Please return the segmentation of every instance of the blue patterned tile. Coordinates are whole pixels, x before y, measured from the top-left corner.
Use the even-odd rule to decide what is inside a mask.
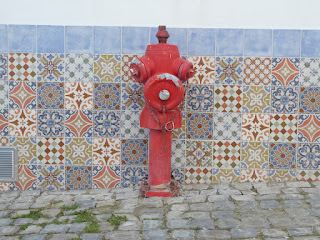
[[[66,81],[75,82],[92,82],[94,77],[93,71],[94,59],[93,55],[91,54],[66,54],[65,73],[66,71]]]
[[[63,109],[64,107],[64,83],[38,83],[37,92],[37,98],[38,108],[41,109]]]
[[[320,115],[314,115],[300,114],[298,120],[298,141],[301,142],[320,142],[320,138],[319,134],[320,130]]]
[[[64,26],[54,26],[42,25],[38,25],[37,28],[37,52],[40,53],[64,53],[64,34],[65,36]]]
[[[7,80],[8,78],[8,55],[5,53],[0,53],[0,80]]]
[[[296,163],[296,144],[282,143],[272,143],[270,144],[269,155],[269,165],[271,169],[295,169]]]
[[[93,53],[93,47],[94,43],[93,38],[93,30],[91,26],[66,26],[65,29],[65,36],[66,40],[65,51],[67,53]]]
[[[191,56],[215,56],[215,29],[210,29],[191,28],[188,32],[188,55]]]
[[[94,29],[94,51],[95,53],[104,54],[121,54],[121,27],[101,26],[95,26]]]
[[[219,56],[243,56],[243,34],[244,30],[242,29],[218,29],[217,32],[216,45],[217,51],[216,55]]]
[[[171,174],[178,183],[180,184],[184,183],[185,177],[185,169],[183,168],[172,168],[171,173]]]
[[[187,91],[186,102],[187,111],[194,111],[207,112],[211,112],[213,111],[214,103],[214,90],[213,86],[209,85],[189,85],[189,87]]]
[[[215,113],[213,117],[214,128],[213,133],[214,140],[231,140],[240,141],[241,137],[241,114],[231,113]]]
[[[272,61],[272,85],[281,86],[296,86],[299,84],[300,66],[300,58],[273,58]]]
[[[123,139],[121,145],[121,164],[124,165],[147,165],[148,161],[148,140],[144,139]]]
[[[38,180],[39,188],[45,190],[65,190],[65,167],[60,165],[38,165],[37,176]]]
[[[9,118],[8,109],[0,109],[0,135],[1,137],[6,136],[10,135],[9,134],[9,129],[8,122]]]
[[[9,25],[9,51],[12,52],[36,53],[36,26],[32,25]]]
[[[0,81],[0,109],[7,109],[8,107],[9,98],[8,94],[9,90],[9,85],[7,81]]]
[[[93,176],[93,189],[99,189],[116,188],[121,187],[120,183],[121,177],[121,173],[120,166],[93,166],[93,172],[92,170]]]
[[[18,170],[18,182],[11,182],[10,185],[10,190],[35,190],[39,189],[38,185],[37,176],[37,165],[19,165]]]
[[[203,140],[208,139],[212,139],[213,129],[213,115],[208,113],[188,113],[187,116],[186,128],[187,134],[187,138],[190,139],[201,139]]]
[[[298,111],[298,89],[294,87],[272,87],[271,92],[272,99],[271,104],[271,111],[274,113],[297,113]]]
[[[93,129],[92,125],[93,119],[93,114],[91,110],[66,110],[65,113],[65,136],[68,137],[92,137],[93,133]]]
[[[144,54],[147,46],[149,43],[149,28],[145,27],[123,27],[122,30],[122,53],[125,54]]]
[[[186,166],[191,167],[212,167],[212,163],[213,155],[212,156],[213,149],[213,145],[212,141],[187,141],[186,144]]]
[[[64,115],[63,111],[55,110],[38,110],[38,114],[37,123],[38,136],[43,137],[63,137],[64,135]]]
[[[10,81],[9,84],[9,108],[14,109],[35,109],[37,108],[37,104],[36,93],[37,83],[36,82],[26,81]]]
[[[4,25],[0,24],[0,52],[8,52],[8,29],[7,25]]]
[[[146,178],[148,174],[148,168],[146,167],[132,167],[122,166],[121,169],[121,186],[124,187],[128,187],[139,186],[141,181],[145,179],[147,179]]]
[[[149,129],[143,128],[140,127],[140,116],[141,112],[139,111],[121,111],[121,122],[120,126],[121,132],[121,137],[124,138],[148,138]]]
[[[302,30],[301,49],[301,56],[304,57],[320,57],[320,31],[318,30]]]
[[[245,32],[245,51],[244,55],[247,56],[270,57],[272,56],[272,30],[250,29],[246,29]]]
[[[300,85],[303,86],[320,86],[320,59],[318,58],[301,58],[300,63]]]
[[[274,30],[273,33],[273,56],[276,57],[300,57],[300,41],[301,31],[299,30]]]
[[[51,54],[37,54],[38,61],[37,68],[38,68],[37,75],[38,73],[37,79],[38,81],[55,82],[62,82],[66,79],[64,78],[65,66],[65,58],[64,54],[53,54],[49,53]]]
[[[315,114],[319,114],[320,112],[320,88],[318,87],[301,87],[300,92],[300,113]]]
[[[297,159],[297,168],[300,169],[316,170],[320,168],[320,144],[315,144],[305,143],[303,144],[299,144],[298,154]]]
[[[120,84],[116,83],[98,83],[94,84],[94,108],[96,109],[100,109],[119,110],[120,108],[120,94],[121,96],[120,89]]]
[[[173,139],[172,141],[171,148],[171,164],[172,168],[178,168],[185,167],[186,151],[186,145],[185,140],[177,140]]]
[[[91,189],[92,187],[92,167],[86,166],[67,166],[66,169],[66,190],[80,190]]]
[[[122,106],[122,110],[142,110],[145,104],[145,102],[143,94],[143,85],[136,83],[122,83],[122,97],[121,102]]]
[[[120,136],[120,116],[119,112],[111,111],[94,111],[94,118],[93,122],[94,132],[94,137],[109,137],[116,138]]]

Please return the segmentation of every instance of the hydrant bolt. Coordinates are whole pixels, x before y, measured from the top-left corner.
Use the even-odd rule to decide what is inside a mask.
[[[165,100],[169,99],[170,95],[170,92],[167,90],[161,90],[159,93],[159,97],[161,100]]]

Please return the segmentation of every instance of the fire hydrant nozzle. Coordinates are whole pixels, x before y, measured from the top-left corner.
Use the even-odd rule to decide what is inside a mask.
[[[159,43],[166,43],[168,38],[169,38],[170,35],[169,34],[166,29],[166,26],[160,26],[158,27],[158,31],[156,35],[156,36],[158,39]]]

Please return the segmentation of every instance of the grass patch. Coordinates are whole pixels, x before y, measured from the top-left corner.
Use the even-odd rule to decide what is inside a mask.
[[[37,220],[41,218],[41,217],[45,218],[49,218],[49,216],[44,214],[40,213],[40,210],[36,211],[30,211],[30,213],[29,214],[19,215],[12,218],[12,219],[25,218],[30,218],[34,220]]]
[[[158,218],[144,218],[146,219],[142,219],[145,220],[161,220]]]
[[[198,231],[202,229],[203,228],[198,227],[193,228],[191,229],[194,230]]]
[[[72,240],[83,240],[80,238],[71,238],[73,239],[69,239]]]
[[[32,223],[27,223],[25,224],[20,226],[20,230],[24,230],[28,228],[28,226],[32,225]]]
[[[70,211],[70,210],[74,210],[79,207],[79,204],[75,204],[68,206],[64,205],[60,207],[61,210]]]
[[[108,222],[112,225],[116,227],[117,227],[122,223],[120,222],[124,222],[127,221],[127,217],[125,216],[120,216],[112,214],[107,220],[107,222]]]
[[[92,222],[91,224],[85,227],[84,232],[91,233],[99,233],[100,231],[100,225],[96,222]]]
[[[85,210],[80,211],[75,213],[77,215],[76,219],[75,219],[77,223],[86,222],[93,222],[95,221],[95,217],[92,213],[92,212]]]

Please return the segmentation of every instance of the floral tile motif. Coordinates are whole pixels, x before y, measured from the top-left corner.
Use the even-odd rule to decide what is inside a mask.
[[[120,110],[120,84],[108,83],[98,83],[94,84],[94,109],[99,109]]]
[[[131,75],[129,65],[130,67],[130,64],[134,58],[140,57],[143,55],[133,55],[129,54],[131,55],[122,55],[121,70],[122,81],[125,82],[135,82],[134,78]]]
[[[38,90],[37,88],[38,93],[37,95],[38,99],[37,100],[39,109],[63,109],[64,107],[64,83],[38,83]]]
[[[242,125],[242,140],[245,141],[268,141],[269,139],[270,125],[270,118],[268,114],[243,114]]]
[[[315,181],[319,181],[320,179],[320,171],[318,170],[297,170],[297,172],[296,177],[297,181],[309,181],[307,182]]]
[[[38,110],[37,127],[38,125],[38,136],[43,137],[60,137],[64,136],[64,115],[63,111],[53,110]]]
[[[93,114],[91,110],[66,110],[65,113],[65,136],[68,137],[92,137],[93,133],[92,122],[93,118]]]
[[[140,128],[140,112],[134,111],[121,111],[121,124],[120,122],[121,136],[123,138],[148,138],[148,136],[149,130],[145,128]]]
[[[315,114],[319,114],[320,112],[320,88],[318,87],[310,87],[304,88],[306,87],[301,87],[300,94],[300,113]]]
[[[297,131],[298,115],[270,115],[270,141],[273,142],[293,142],[297,141]]]
[[[8,55],[5,53],[0,53],[0,80],[7,80],[8,78]]]
[[[45,190],[65,190],[65,167],[61,165],[38,165],[38,169],[37,176],[38,180],[39,188]]]
[[[6,136],[10,135],[9,134],[9,126],[8,121],[9,117],[8,110],[6,109],[0,109],[0,135],[1,137]]]
[[[268,86],[244,86],[243,89],[243,104],[242,108],[244,113],[269,113],[270,111],[270,87]]]
[[[207,112],[211,112],[213,111],[214,91],[213,86],[209,85],[189,85],[189,87],[186,94],[186,101],[187,111],[194,111]]]
[[[91,165],[92,163],[92,157],[93,153],[92,140],[91,138],[65,138],[65,164],[68,165]]]
[[[122,165],[146,165],[148,161],[148,140],[136,139],[124,139],[126,140],[122,140],[121,149],[121,157]]]
[[[36,190],[38,189],[37,174],[37,165],[19,165],[18,170],[18,182],[12,182],[10,185],[10,190]]]
[[[0,135],[0,146],[9,146],[10,145],[9,142],[10,142],[8,137],[1,137]],[[0,133],[1,135],[1,131]]]
[[[315,144],[306,143],[302,144],[299,144],[298,154],[297,159],[297,167],[298,169],[309,170],[319,170],[320,168],[320,146],[319,144]]]
[[[9,84],[9,108],[16,109],[35,109],[36,107],[36,84],[35,82],[15,81],[10,81]]]
[[[124,187],[128,187],[139,186],[142,180],[146,179],[146,178],[148,174],[148,168],[146,167],[136,167],[121,166],[121,186]]]
[[[120,154],[121,148],[121,144],[120,139],[114,138],[94,138],[93,141],[93,165],[120,165],[121,156]]]
[[[122,83],[122,99],[121,97],[122,110],[142,110],[145,104],[145,102],[143,94],[143,86],[137,83]]]
[[[93,55],[89,54],[66,54],[66,64],[65,75],[66,81],[73,82],[92,82],[93,80],[93,61],[94,63]]]
[[[214,102],[214,111],[221,112],[241,112],[242,102],[242,87],[240,86],[217,85],[216,85],[214,93],[215,93]]]
[[[120,137],[120,114],[119,112],[111,111],[94,111],[94,118],[93,122],[94,132],[94,137],[109,137],[116,138]]]
[[[80,190],[91,189],[92,187],[92,167],[90,166],[66,166],[66,190]]]
[[[11,190],[10,189],[10,187],[11,183],[9,182],[1,182],[0,185],[0,191],[2,192]]]
[[[212,167],[212,149],[213,149],[212,145],[213,145],[211,141],[187,141],[186,144],[186,166],[199,167]]]
[[[214,84],[215,66],[215,58],[213,57],[199,56],[190,56],[186,59],[193,64],[193,67],[195,72],[195,76],[189,79],[189,83],[194,84]]]
[[[214,141],[213,154],[213,166],[214,168],[225,169],[231,169],[240,168],[240,142],[222,141]]]
[[[38,164],[64,164],[65,162],[65,142],[64,138],[37,138],[37,146],[36,151],[38,162]]]
[[[298,89],[293,87],[275,87],[275,86],[271,88],[272,100],[271,109],[273,113],[297,113],[298,111]]]
[[[64,81],[65,64],[64,59],[64,54],[39,54],[37,55],[38,59],[38,75],[37,77],[38,81],[53,82],[57,82]]]
[[[320,84],[320,59],[306,58],[301,58],[300,63],[300,85],[303,86],[319,86]]]
[[[298,141],[301,142],[320,142],[320,116],[316,115],[299,115],[298,126]]]
[[[270,146],[270,152],[269,157],[270,155],[269,161],[269,165],[271,169],[295,169],[296,165],[296,144],[282,143],[271,143]]]
[[[16,137],[18,138],[12,137],[10,140],[12,146],[17,146],[18,148],[18,163],[21,164],[35,164],[37,163],[36,158],[36,146],[37,142],[35,137],[30,138]]]
[[[185,183],[188,184],[208,184],[212,183],[212,168],[207,168],[203,167],[199,168],[193,167],[188,167],[186,168],[185,169]]]
[[[8,81],[0,81],[0,108],[3,109],[7,109],[8,107],[9,97],[8,99],[9,86]]]
[[[244,169],[268,169],[269,167],[269,156],[268,152],[269,144],[265,142],[242,142],[241,153],[241,168]]]
[[[37,129],[36,124],[37,114],[36,110],[27,109],[21,110],[23,109],[10,109],[9,112],[9,132],[10,136],[23,137],[35,137],[36,135]]]
[[[284,170],[272,169],[274,170],[269,170],[269,182],[289,182],[296,181],[296,171],[294,170]]]
[[[119,55],[107,55],[103,54],[101,55],[95,55],[94,58],[94,81],[97,82],[120,82],[121,80],[121,75],[120,77],[121,71],[121,56]]]
[[[93,166],[92,177],[93,175],[93,180],[92,185],[93,183],[93,189],[98,189],[115,188],[120,187],[120,177],[121,175],[120,166]]]
[[[244,59],[244,76],[245,74],[244,80],[244,84],[249,85],[269,85],[271,82],[271,58],[251,57],[249,57]]]
[[[240,86],[243,82],[244,74],[243,70],[244,70],[243,58],[241,57],[216,57],[216,67],[215,80],[215,84],[223,84],[234,85],[239,84]]]
[[[83,82],[66,82],[65,85],[65,108],[67,109],[74,110],[78,109],[85,110],[89,110],[93,109],[93,83]]]
[[[182,123],[181,128],[178,129],[174,129],[172,132],[172,139],[185,139],[186,135],[186,116],[185,112],[182,112]]]
[[[238,183],[240,180],[240,169],[227,169],[213,168],[213,172],[212,181],[214,183],[220,184],[221,183]]]
[[[241,170],[241,173],[240,182],[267,182],[268,180],[268,170],[253,169],[250,169],[246,170]]]
[[[241,137],[241,114],[231,113],[215,113],[214,116],[214,128],[213,132],[215,141],[216,140],[227,140],[240,141]]]
[[[171,149],[171,164],[172,168],[180,168],[185,167],[186,161],[186,145],[185,140],[172,140]]]
[[[185,169],[183,168],[172,168],[171,173],[171,174],[174,178],[179,184],[183,184],[185,181]]]
[[[33,81],[36,81],[36,74],[37,68],[36,64],[37,60],[36,59],[36,54],[32,53],[9,53],[9,58],[8,56],[9,64],[8,68],[9,74],[9,80]]]
[[[299,84],[299,76],[300,72],[299,70],[300,60],[297,58],[273,58],[272,61],[272,85],[281,86],[286,86],[290,85],[291,86],[295,86]]]
[[[186,128],[187,132],[187,138],[190,139],[198,139],[207,140],[212,139],[213,129],[213,114],[201,113],[188,113],[187,116]]]

